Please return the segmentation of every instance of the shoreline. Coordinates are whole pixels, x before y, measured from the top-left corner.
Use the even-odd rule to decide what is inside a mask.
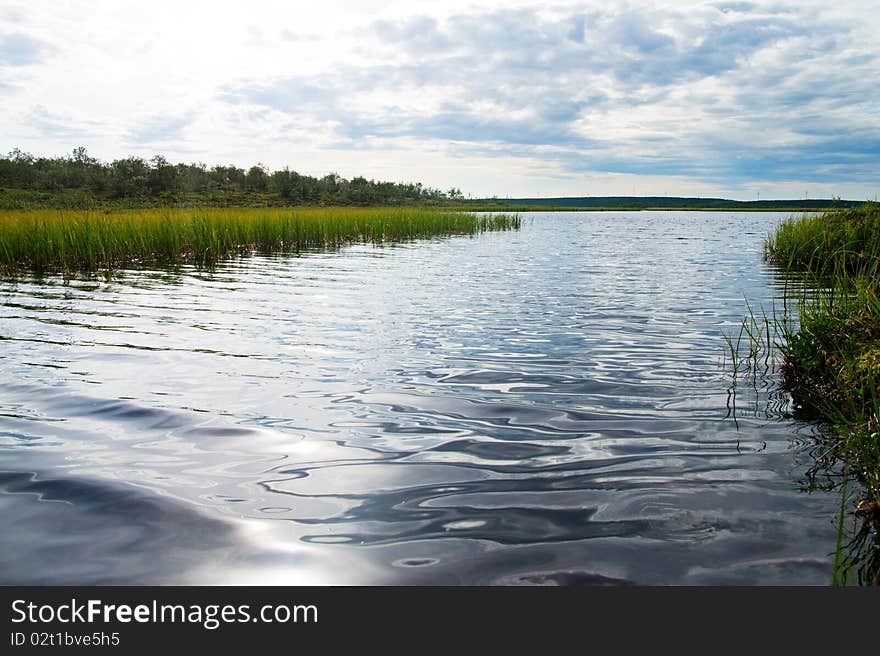
[[[872,205],[791,219],[781,224],[765,244],[765,259],[795,283],[785,294],[788,301],[798,304],[798,319],[791,323],[788,316],[773,317],[781,353],[781,386],[793,399],[795,417],[818,424],[822,430],[813,478],[829,480],[843,492],[835,583],[848,584],[848,572],[854,571],[859,584],[880,585],[880,293],[880,205]],[[848,505],[858,527],[848,543],[843,542],[844,506]],[[765,348],[771,348],[769,336]],[[860,490],[851,490],[857,482]]]

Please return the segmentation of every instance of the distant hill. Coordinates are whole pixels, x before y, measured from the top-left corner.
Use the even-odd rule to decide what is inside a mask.
[[[621,196],[589,196],[585,197],[520,198],[491,199],[491,202],[503,205],[553,207],[596,208],[675,209],[673,208],[692,209],[753,209],[757,210],[786,209],[825,209],[833,207],[851,207],[861,205],[863,201],[832,199],[793,199],[741,201],[717,198],[651,196],[647,197]]]

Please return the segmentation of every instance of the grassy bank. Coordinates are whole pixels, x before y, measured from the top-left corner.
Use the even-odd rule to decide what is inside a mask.
[[[518,229],[521,220],[515,215],[484,216],[426,208],[246,208],[224,209],[215,208],[167,209],[111,211],[0,211],[0,270],[5,276],[27,271],[93,272],[123,267],[190,262],[208,264],[235,255],[252,253],[295,252],[306,248],[333,247],[351,243],[397,242],[437,236],[470,235],[489,230]]]
[[[847,282],[846,277],[875,276],[880,268],[880,204],[870,203],[857,207],[832,211],[819,215],[807,215],[789,220],[780,225],[775,234],[767,240],[765,252],[768,260],[788,270],[840,278],[842,282]]]
[[[782,379],[800,417],[822,421],[827,428],[820,453],[821,464],[827,472],[834,470],[844,488],[857,482],[859,491],[850,509],[859,524],[842,564],[857,572],[860,583],[880,584],[880,288],[880,205],[871,205],[793,219],[782,224],[766,244],[765,257],[804,284],[792,288],[799,307],[797,323],[776,322],[781,329]]]

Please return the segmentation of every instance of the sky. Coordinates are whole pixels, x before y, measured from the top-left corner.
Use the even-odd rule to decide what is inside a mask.
[[[0,153],[17,148],[39,155],[60,156],[81,145],[103,162],[126,156],[164,155],[169,161],[283,167],[319,177],[328,173],[456,188],[473,197],[527,197],[637,195],[724,197],[737,199],[826,198],[878,199],[880,191],[880,1],[866,1],[555,2],[373,1],[270,2],[75,0],[1,0],[0,17]]]

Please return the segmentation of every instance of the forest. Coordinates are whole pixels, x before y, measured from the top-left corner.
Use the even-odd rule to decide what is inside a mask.
[[[443,206],[470,210],[503,211],[641,210],[656,209],[767,211],[815,211],[858,206],[863,202],[839,199],[782,199],[746,201],[725,199],[666,196],[635,197],[615,196],[523,198],[466,198],[460,189],[453,187],[446,191],[416,182],[379,181],[359,176],[348,179],[336,173],[329,173],[320,177],[302,174],[287,167],[273,172],[260,163],[246,169],[231,165],[207,165],[203,163],[172,163],[160,154],[148,159],[135,156],[104,162],[90,155],[84,146],[73,149],[70,155],[58,157],[37,156],[16,148],[0,159],[0,209],[71,209],[177,207],[393,206]]]
[[[438,205],[462,199],[462,192],[454,187],[446,192],[416,183],[378,181],[358,176],[349,180],[335,173],[317,177],[301,174],[288,168],[272,171],[259,163],[246,170],[233,165],[216,165],[209,168],[205,163],[172,164],[162,154],[146,159],[135,156],[104,162],[89,155],[86,148],[79,146],[69,156],[57,157],[36,156],[16,148],[0,159],[0,209],[22,209],[52,207],[87,209],[105,205],[144,207],[164,205],[260,206],[309,205],[365,206],[370,205]]]

